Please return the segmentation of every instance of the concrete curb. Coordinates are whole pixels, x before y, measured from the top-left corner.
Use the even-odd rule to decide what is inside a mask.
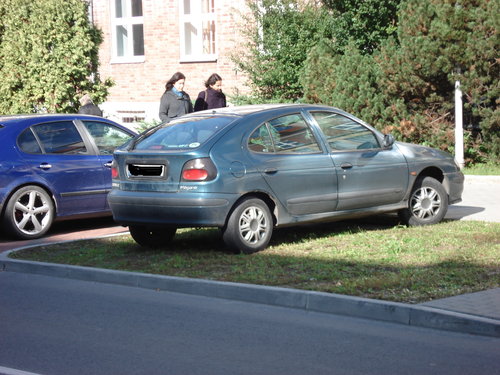
[[[319,292],[255,285],[176,277],[74,266],[9,259],[8,252],[0,255],[0,272],[17,272],[120,285],[226,299],[284,307],[324,313],[336,314],[408,325],[453,331],[487,336],[500,337],[500,321],[466,314],[452,312],[430,307],[383,301]]]

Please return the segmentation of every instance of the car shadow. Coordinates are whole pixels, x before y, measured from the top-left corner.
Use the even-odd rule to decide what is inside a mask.
[[[445,219],[454,220],[460,220],[465,218],[482,212],[486,209],[482,207],[470,206],[465,206],[453,205],[448,208],[448,211],[446,217],[445,215]]]
[[[293,242],[309,240],[346,232],[353,233],[386,229],[402,225],[397,214],[384,214],[361,218],[348,220],[306,224],[275,229],[273,236],[270,242],[270,246],[277,246]]]
[[[349,220],[329,222],[301,224],[275,229],[270,242],[268,246],[278,246],[325,237],[337,233],[342,233],[347,232],[351,233],[392,228],[401,224],[396,214],[385,214]],[[219,252],[232,253],[232,251],[226,248],[222,239],[222,235],[220,230],[212,228],[191,228],[187,229],[180,229],[169,246],[163,247],[156,249],[148,249],[137,245],[136,250],[143,252],[163,251],[177,253],[202,252]]]

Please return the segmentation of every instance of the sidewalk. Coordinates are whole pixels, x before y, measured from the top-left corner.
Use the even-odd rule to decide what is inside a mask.
[[[500,287],[493,289],[474,293],[470,293],[461,295],[428,302],[421,304],[423,306],[427,306],[449,311],[458,312],[475,316],[489,318],[498,320],[500,324]]]
[[[500,222],[500,176],[483,176],[465,175],[464,190],[462,196],[462,202],[449,206],[448,212],[445,218],[456,220],[475,220],[493,222]]]

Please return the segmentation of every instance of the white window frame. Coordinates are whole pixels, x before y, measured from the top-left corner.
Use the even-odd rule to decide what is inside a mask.
[[[216,0],[179,0],[179,32],[180,37],[179,41],[180,55],[180,61],[184,62],[217,61],[217,26],[215,6]],[[213,44],[211,48],[213,49],[212,53],[203,53],[203,22],[214,23],[214,30],[210,32],[209,43]],[[186,24],[191,24],[197,32],[197,34],[190,34],[195,37],[192,43],[192,47],[194,50],[191,54],[186,53],[187,40],[186,31]],[[207,2],[210,5],[213,1],[213,8],[211,12],[205,13],[202,12],[202,4]],[[185,14],[185,1],[189,1],[191,13],[189,14]]]
[[[110,4],[112,45],[112,56],[111,63],[137,63],[145,61],[145,55],[133,55],[134,40],[133,35],[133,25],[142,24],[144,29],[144,23],[143,16],[132,17],[132,0],[124,0],[126,8],[125,13],[127,17],[116,18],[116,2],[121,0],[110,0]],[[120,25],[125,28],[129,36],[126,41],[126,45],[125,50],[129,52],[123,56],[118,56],[117,29]],[[143,49],[144,47],[144,34],[143,36]],[[143,6],[145,1],[142,0]]]

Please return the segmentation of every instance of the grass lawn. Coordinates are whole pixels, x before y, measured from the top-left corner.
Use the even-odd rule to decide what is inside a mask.
[[[433,226],[407,228],[398,224],[397,219],[391,216],[380,216],[361,220],[288,228],[276,230],[270,245],[266,250],[252,255],[235,255],[225,251],[217,229],[180,229],[170,248],[152,250],[141,248],[127,235],[31,248],[10,254],[14,258],[176,276],[277,286],[336,293],[410,303],[418,303],[434,299],[493,288],[500,286],[500,223],[465,221],[449,221]]]
[[[480,163],[469,166],[463,169],[462,171],[464,174],[477,175],[500,175],[500,162],[490,162],[488,163],[484,163],[480,164]]]

